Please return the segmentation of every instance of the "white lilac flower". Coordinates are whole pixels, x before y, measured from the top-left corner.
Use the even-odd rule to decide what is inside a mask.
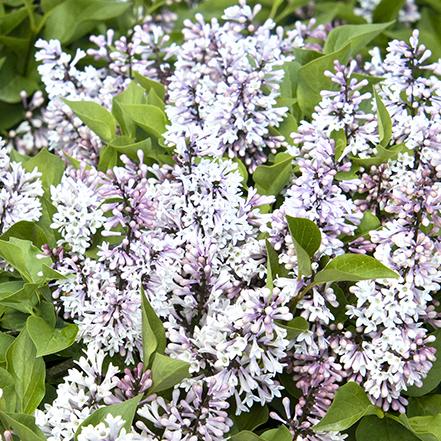
[[[104,224],[106,220],[102,211],[99,207],[102,201],[96,190],[98,183],[98,178],[97,174],[83,169],[75,173],[73,170],[70,175],[63,175],[61,182],[57,187],[51,186],[51,190],[52,202],[57,209],[57,211],[53,216],[51,228],[58,230],[62,237],[57,243],[59,246],[65,244],[70,246],[70,252],[82,256],[91,243],[93,236]]]
[[[421,18],[421,14],[418,12],[418,8],[414,0],[406,0],[400,9],[398,13],[398,21],[402,23],[409,24],[413,23],[417,21]],[[380,4],[381,0],[360,0],[357,3],[360,5],[354,8],[354,13],[363,17],[368,23],[372,23],[373,13],[377,6]]]
[[[41,204],[39,199],[43,194],[42,182],[40,181],[41,174],[36,167],[32,172],[26,172],[21,163],[11,162],[6,149],[4,146],[5,142],[0,139],[0,233],[4,232],[15,223],[21,221],[36,221],[40,218],[41,212]]]
[[[79,425],[97,409],[104,405],[103,399],[111,395],[111,391],[116,385],[114,378],[115,374],[119,373],[119,369],[110,363],[106,371],[102,370],[105,356],[104,352],[96,349],[91,344],[85,352],[86,357],[81,357],[77,363],[80,369],[70,369],[67,375],[57,389],[57,397],[52,404],[45,404],[45,411],[37,409],[35,413],[36,422],[49,441],[67,441],[72,439]]]

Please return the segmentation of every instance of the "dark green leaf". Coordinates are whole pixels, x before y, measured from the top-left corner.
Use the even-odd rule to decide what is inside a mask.
[[[103,107],[96,103],[91,101],[70,101],[63,98],[62,100],[68,105],[78,118],[104,141],[108,143],[115,137],[116,126],[114,117]]]
[[[166,390],[174,386],[189,376],[189,372],[190,364],[180,360],[168,357],[156,352],[151,367],[152,372],[151,377],[153,383],[152,387],[148,390],[149,394],[156,393]]]
[[[404,414],[400,415],[399,420],[402,424],[413,432],[416,436],[424,441],[437,441],[441,440],[441,412],[437,416],[418,416],[409,418]]]
[[[35,81],[29,78],[21,76],[15,76],[9,83],[0,89],[0,100],[12,104],[17,103],[21,103],[22,99],[19,93],[24,90],[28,96],[38,90],[39,84]]]
[[[329,262],[323,270],[317,273],[314,279],[314,283],[327,283],[341,281],[356,281],[399,277],[399,275],[385,266],[380,262],[372,257],[358,254],[348,254],[350,253],[338,256]]]
[[[159,319],[146,297],[143,287],[141,285],[142,311],[142,325],[143,347],[143,361],[145,370],[150,367],[152,355],[156,352],[162,354],[164,354],[166,343],[165,331],[161,320]]]
[[[265,423],[268,419],[268,408],[269,407],[265,406],[256,405],[251,408],[250,412],[242,412],[239,416],[235,415],[231,415],[230,418],[233,420],[234,424],[229,433],[230,436],[238,433],[245,430],[253,431],[259,426]]]
[[[356,437],[357,441],[418,441],[417,437],[399,423],[390,418],[385,418],[381,419],[374,415],[364,416],[356,430]]]
[[[435,416],[441,413],[441,395],[437,394],[438,395],[433,395],[417,397],[409,397],[409,404],[407,407],[407,413],[408,417],[419,416]]]
[[[347,25],[336,27],[329,33],[323,52],[326,54],[330,54],[343,48],[350,44],[352,55],[356,54],[377,36],[383,32],[394,23],[389,21],[389,23],[373,24]]]
[[[17,409],[19,413],[33,414],[33,413],[43,398],[45,393],[45,375],[46,367],[42,358],[36,358],[36,348],[25,328],[9,347],[6,353],[7,370],[13,377],[15,384],[15,388],[17,395]]]
[[[397,19],[400,10],[403,6],[406,0],[382,0],[376,7],[373,12],[372,18],[373,22],[378,23],[382,23],[393,20]]]
[[[78,437],[81,433],[82,429],[90,425],[96,426],[105,420],[105,419],[109,413],[114,417],[120,416],[125,422],[123,427],[130,433],[132,424],[139,402],[143,395],[138,395],[138,396],[118,404],[102,407],[97,410],[80,424],[74,436],[74,441],[77,441]]]
[[[353,382],[349,382],[338,389],[334,399],[326,415],[312,428],[316,431],[339,431],[344,430],[350,427],[361,418],[366,415],[376,415],[380,418],[383,418],[383,412],[376,406],[372,405],[363,388],[359,385]]]
[[[308,330],[309,326],[308,322],[304,318],[299,316],[300,317],[296,317],[292,320],[285,324],[283,323],[277,322],[277,325],[282,328],[287,330],[287,337],[290,341],[302,333]]]
[[[0,419],[6,424],[11,427],[20,440],[25,441],[46,441],[46,438],[41,430],[35,423],[35,417],[31,415],[22,414],[16,413],[8,413],[0,411]]]
[[[43,196],[40,200],[42,207],[42,213],[39,220],[36,224],[43,230],[47,238],[48,243],[51,248],[58,248],[57,241],[61,239],[61,235],[58,231],[51,228],[52,220],[53,216],[57,211],[53,204],[48,199]]]
[[[78,330],[78,326],[74,324],[71,324],[61,329],[57,329],[51,326],[42,318],[34,316],[30,316],[27,321],[27,330],[30,337],[34,343],[37,349],[36,357],[41,357],[46,355],[53,354],[65,349],[74,343]]]

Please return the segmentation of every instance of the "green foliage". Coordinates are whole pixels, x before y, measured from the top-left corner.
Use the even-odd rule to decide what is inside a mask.
[[[252,431],[263,424],[267,421],[269,415],[268,408],[265,404],[265,406],[253,406],[250,412],[242,412],[239,416],[235,415],[232,415],[231,418],[234,424],[232,428],[229,433],[232,436],[237,434],[243,431]]]
[[[273,283],[274,279],[278,276],[282,277],[286,277],[289,275],[289,271],[285,267],[284,265],[279,263],[279,259],[277,253],[269,241],[265,240],[266,247],[267,253],[267,287],[271,289],[274,287]]]
[[[10,427],[21,440],[32,441],[45,441],[46,438],[41,430],[35,423],[35,417],[31,415],[16,413],[12,413],[4,412],[0,410],[0,419],[6,427]]]
[[[137,125],[142,128],[145,132],[158,138],[165,132],[167,120],[165,113],[161,109],[154,105],[148,104],[128,104],[120,103],[120,106],[124,114]]]
[[[103,140],[108,143],[114,138],[116,129],[114,117],[103,107],[96,103],[91,101],[71,101],[64,99],[62,100],[68,105],[78,118]]]
[[[9,347],[6,352],[6,369],[11,375],[15,383],[15,389],[17,396],[16,412],[32,415],[35,410],[43,398],[45,393],[45,364],[42,358],[36,358],[37,351],[35,346],[26,329],[23,329],[20,334]]]
[[[189,372],[190,364],[180,360],[168,357],[156,352],[151,367],[151,377],[153,384],[148,393],[158,393],[174,386],[189,376]]]
[[[142,286],[141,285],[142,309],[142,326],[143,348],[143,356],[144,368],[145,370],[150,367],[155,353],[164,354],[166,343],[165,331],[161,320],[157,316],[146,297]]]
[[[353,382],[349,382],[338,389],[334,399],[327,413],[314,428],[315,431],[341,431],[350,427],[365,415],[375,415],[382,419],[385,414],[376,406],[372,405],[361,386]]]
[[[356,437],[357,441],[370,441],[374,439],[377,441],[416,441],[420,438],[417,437],[402,425],[393,419],[387,417],[381,419],[374,415],[370,415],[362,418],[362,419],[356,430]]]
[[[78,332],[78,326],[74,324],[70,324],[64,328],[57,329],[47,323],[42,317],[30,316],[27,321],[27,330],[30,337],[35,345],[37,350],[36,357],[41,357],[46,355],[53,354],[63,350],[72,345],[75,341],[76,336]]]
[[[81,435],[82,428],[91,425],[96,426],[105,420],[108,414],[112,415],[114,417],[120,416],[125,422],[124,427],[128,433],[129,432],[139,403],[142,398],[142,394],[121,403],[116,404],[99,408],[93,414],[88,417],[79,425],[74,437],[74,441],[77,441],[79,433]]]

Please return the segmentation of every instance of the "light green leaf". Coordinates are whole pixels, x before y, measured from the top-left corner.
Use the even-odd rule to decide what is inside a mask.
[[[364,416],[356,430],[356,437],[357,441],[418,441],[418,438],[402,425],[393,419],[387,417],[382,419],[381,419],[374,415]]]
[[[377,406],[372,405],[363,388],[359,385],[353,382],[349,382],[338,389],[334,399],[326,415],[312,428],[316,431],[341,431],[350,427],[361,418],[366,415],[376,415],[380,418],[383,418],[384,414]]]
[[[343,64],[347,63],[352,52],[350,44],[346,44],[342,49],[319,58],[312,61],[298,69],[298,81],[297,96],[299,106],[305,117],[309,118],[312,114],[315,106],[322,100],[320,93],[323,90],[334,90],[335,86],[331,79],[325,76],[324,72],[328,70],[333,72],[334,64],[334,60],[338,60]]]
[[[14,412],[16,408],[16,401],[17,397],[15,389],[15,384],[14,379],[10,373],[4,368],[0,367],[0,383],[3,394],[0,400],[0,411],[7,412]]]
[[[63,350],[72,345],[75,341],[76,336],[78,332],[78,326],[74,324],[71,324],[66,327],[61,329],[57,329],[51,326],[42,318],[34,316],[30,316],[27,320],[27,330],[30,337],[34,343],[37,349],[36,358],[55,353]]]
[[[267,431],[261,434],[261,438],[262,438],[268,441],[292,441],[293,437],[291,433],[288,428],[284,425],[283,424],[280,428],[276,429],[267,430]]]
[[[162,354],[164,354],[166,343],[165,331],[162,322],[158,317],[148,301],[142,286],[141,287],[142,309],[142,326],[143,348],[143,361],[145,370],[150,367],[152,355],[156,352]]]
[[[357,228],[354,232],[354,235],[346,237],[343,240],[344,243],[352,242],[354,240],[360,237],[367,236],[370,231],[375,230],[381,227],[381,223],[379,219],[373,214],[369,212],[364,212],[363,217],[360,222]]]
[[[109,170],[113,169],[113,167],[117,166],[118,158],[119,156],[117,150],[113,146],[109,144],[104,147],[100,153],[100,157],[97,170],[105,173]]]
[[[245,430],[238,433],[230,438],[230,441],[262,441],[265,440],[252,432],[247,430]]]
[[[50,186],[52,185],[56,186],[60,183],[66,166],[62,159],[60,157],[49,152],[45,149],[42,149],[37,155],[33,157],[23,165],[24,169],[29,172],[33,171],[36,166],[42,174],[40,180],[42,181],[42,185],[45,192],[45,197],[50,198]]]
[[[141,394],[129,400],[116,404],[99,408],[91,415],[84,420],[79,426],[74,437],[74,441],[77,441],[78,437],[81,433],[83,428],[89,426],[89,425],[96,426],[103,422],[106,424],[104,421],[108,414],[110,414],[114,417],[120,416],[125,422],[123,426],[126,430],[126,432],[130,433],[134,417],[139,403],[143,395]]]
[[[377,36],[383,32],[395,22],[387,22],[389,23],[373,24],[345,25],[334,28],[329,34],[323,51],[326,54],[330,54],[343,48],[350,44],[352,55],[356,54]]]
[[[37,248],[41,248],[42,245],[48,243],[47,238],[42,228],[33,222],[25,221],[19,221],[14,224],[0,236],[0,240],[7,241],[12,237],[15,237],[19,239],[31,241]]]
[[[157,97],[164,101],[166,92],[165,87],[163,84],[150,79],[142,75],[135,71],[134,73],[134,77],[135,79],[146,91],[148,94],[152,89],[156,92]]]
[[[46,367],[42,358],[36,358],[36,348],[25,328],[9,347],[6,353],[7,370],[13,377],[15,384],[15,388],[17,395],[17,409],[18,413],[32,414],[40,403],[45,394],[45,379]]]
[[[398,274],[386,267],[380,262],[372,257],[364,255],[347,253],[343,255],[338,256],[329,262],[323,270],[317,273],[314,279],[314,284],[335,282],[340,281],[356,281],[377,279],[390,278],[399,278]]]
[[[150,134],[158,138],[166,131],[166,127],[167,119],[165,114],[162,110],[155,106],[147,104],[125,104],[121,103],[120,106],[123,112],[140,127],[149,134]]]
[[[284,265],[279,263],[279,258],[277,253],[269,241],[265,239],[267,254],[267,288],[272,289],[274,285],[273,284],[273,280],[278,276],[282,277],[286,277],[289,275],[289,271],[285,267]]]
[[[335,142],[334,148],[335,156],[335,160],[337,161],[341,156],[344,150],[346,149],[347,145],[347,141],[344,130],[342,128],[341,130],[335,131],[335,130],[331,132],[330,138]]]
[[[0,410],[0,419],[13,430],[20,440],[25,441],[46,441],[46,438],[41,430],[35,423],[35,417],[31,415],[22,414],[18,413],[10,413],[4,412]]]
[[[292,161],[293,159],[290,155],[289,157],[280,162],[270,166],[261,165],[256,168],[253,175],[253,179],[256,185],[256,189],[260,195],[278,195],[288,182],[292,174]]]
[[[26,313],[32,313],[34,308],[38,301],[38,296],[36,295],[36,291],[40,284],[26,283],[21,285],[23,286],[18,287],[20,282],[7,282],[0,285],[0,304],[17,310]]]
[[[189,372],[190,364],[180,360],[168,357],[156,352],[151,367],[151,378],[153,382],[152,386],[148,391],[149,394],[156,393],[166,390],[176,385],[189,376]]]
[[[12,11],[4,15],[0,19],[0,33],[4,35],[8,34],[22,22],[28,15],[26,6],[14,11]]]
[[[117,95],[115,95],[112,101],[112,113],[120,126],[122,135],[133,138],[135,137],[136,127],[132,119],[126,116],[122,110],[120,104],[147,104],[147,99],[143,88],[137,85],[132,81],[127,89],[123,92]],[[134,143],[132,139],[132,144]]]
[[[390,115],[385,106],[374,87],[373,90],[374,96],[376,101],[377,109],[378,126],[380,138],[380,143],[382,147],[387,147],[391,138],[392,130],[392,123]]]
[[[419,438],[424,441],[441,441],[441,412],[437,416],[418,416],[409,418],[404,414],[399,415],[399,421],[406,427],[410,430]]]
[[[19,103],[23,100],[21,99],[20,92],[24,90],[28,96],[38,90],[39,84],[32,79],[18,75],[11,79],[4,87],[0,88],[0,100],[10,104]]]
[[[108,144],[115,136],[116,126],[114,117],[103,107],[96,103],[91,101],[70,101],[63,98],[61,99],[68,105],[78,118],[104,141]]]
[[[293,243],[296,251],[299,275],[303,276],[310,277],[312,273],[311,268],[311,259],[319,248],[321,243],[321,234],[319,228],[311,220],[302,218],[295,218],[287,215],[286,218]]]

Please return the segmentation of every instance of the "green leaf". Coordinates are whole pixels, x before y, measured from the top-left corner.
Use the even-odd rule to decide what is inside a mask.
[[[33,313],[34,307],[37,304],[38,300],[36,293],[39,284],[25,283],[24,285],[22,282],[20,288],[18,282],[7,282],[0,285],[0,304],[15,309],[24,313]]]
[[[385,418],[381,419],[374,415],[364,416],[356,430],[356,437],[357,441],[418,441],[417,437],[395,420],[390,418]]]
[[[10,426],[11,428],[19,438],[20,440],[25,441],[46,441],[46,438],[41,430],[35,423],[35,417],[31,415],[22,414],[16,413],[10,413],[4,412],[0,410],[0,418],[4,424]]]
[[[72,345],[75,341],[76,336],[78,332],[78,326],[74,324],[71,324],[61,329],[57,329],[51,326],[42,318],[34,316],[30,316],[27,320],[27,330],[30,337],[34,343],[37,349],[36,358],[56,353],[65,349]]]
[[[116,127],[114,117],[103,107],[96,103],[91,101],[70,101],[63,98],[61,99],[68,105],[78,118],[104,141],[108,144],[115,136]]]
[[[376,406],[372,405],[363,388],[359,385],[353,382],[349,382],[338,389],[334,399],[326,415],[312,428],[316,431],[341,431],[350,427],[361,418],[366,415],[376,415],[380,418],[383,418],[383,412]]]
[[[279,258],[277,253],[269,241],[265,239],[267,254],[267,284],[266,286],[270,289],[274,288],[273,281],[278,276],[282,277],[286,277],[289,275],[289,271],[285,267],[284,265],[279,263]]]
[[[19,239],[31,241],[36,247],[40,249],[43,244],[47,244],[48,242],[47,238],[42,228],[33,222],[25,221],[19,221],[13,225],[0,236],[0,240],[7,241],[12,237],[15,237]]]
[[[441,328],[430,334],[436,337],[435,341],[426,345],[430,347],[435,347],[437,351],[437,355],[436,360],[432,363],[432,367],[423,381],[422,387],[412,386],[408,387],[407,391],[402,391],[407,395],[415,397],[419,397],[428,393],[434,390],[439,384],[441,380],[441,356],[438,354],[441,354]]]
[[[351,55],[356,54],[377,36],[383,32],[395,22],[389,22],[387,23],[375,24],[345,25],[334,28],[329,34],[323,50],[324,54],[330,54],[343,48],[350,44],[351,50]]]
[[[250,431],[254,431],[257,427],[265,423],[268,419],[269,414],[267,406],[256,405],[251,407],[251,410],[248,412],[242,412],[239,416],[235,415],[231,415],[230,417],[233,421],[234,425],[231,429],[229,433],[230,436],[246,430]]]
[[[335,130],[331,132],[330,138],[334,140],[335,145],[334,146],[335,158],[336,162],[341,156],[344,150],[346,149],[347,145],[347,141],[344,130],[342,128],[341,130],[335,131]]]
[[[143,348],[143,361],[145,370],[150,367],[152,355],[156,352],[163,355],[166,347],[166,340],[165,331],[162,322],[158,317],[148,301],[142,286],[141,287],[142,309],[142,326]]]
[[[403,6],[406,0],[382,0],[376,7],[373,12],[372,17],[373,22],[379,23],[379,22],[383,23],[389,21],[397,19],[400,10]]]
[[[295,338],[302,333],[309,329],[309,324],[305,318],[299,316],[290,321],[286,324],[277,322],[277,326],[287,330],[287,337],[290,341]]]
[[[39,275],[43,268],[43,264],[51,265],[53,261],[49,258],[38,259],[36,256],[42,252],[37,248],[28,240],[22,240],[11,236],[8,242],[0,240],[0,256],[12,265],[16,269],[20,272],[22,276],[30,282],[40,283],[44,279],[44,275]]]
[[[284,425],[283,424],[280,428],[276,429],[272,429],[265,432],[261,434],[261,438],[262,438],[268,441],[292,441],[293,437],[291,433],[288,428]]]
[[[53,216],[57,211],[53,204],[44,196],[40,198],[40,202],[42,207],[42,213],[39,220],[36,224],[43,230],[46,236],[48,243],[51,248],[58,248],[57,241],[62,238],[58,230],[55,230],[50,227],[53,221],[52,220]]]
[[[17,409],[19,413],[33,414],[33,413],[45,395],[45,379],[46,367],[42,358],[36,358],[36,348],[25,328],[9,347],[6,353],[7,370],[13,377],[15,384],[15,388],[17,395]]]
[[[143,140],[139,142],[134,142],[131,138],[125,137],[116,137],[109,145],[114,149],[120,154],[124,154],[133,159],[138,160],[138,151],[141,150],[144,154],[144,158],[153,158],[156,162],[161,163],[160,153],[166,153],[162,148],[158,146],[156,150],[152,147],[152,141],[150,138]]]
[[[10,104],[19,103],[23,100],[21,99],[20,92],[25,90],[28,96],[35,92],[39,86],[37,82],[29,78],[17,75],[9,83],[0,89],[0,100]]]
[[[22,22],[28,15],[27,8],[23,7],[19,9],[6,14],[0,18],[0,33],[4,35],[8,34]]]
[[[334,65],[334,60],[338,60],[343,64],[347,63],[351,54],[351,44],[346,44],[342,49],[314,60],[303,66],[298,69],[298,86],[297,90],[298,104],[305,117],[309,117],[313,112],[315,106],[322,100],[320,93],[323,90],[331,90],[335,89],[335,83],[329,78],[324,75],[325,70],[333,71]]]
[[[385,106],[374,87],[373,90],[374,96],[376,101],[377,109],[378,126],[380,138],[380,145],[384,147],[388,145],[391,138],[392,130],[392,123],[390,115]]]
[[[46,40],[57,39],[63,44],[77,40],[94,29],[97,23],[120,16],[130,7],[130,3],[125,3],[111,2],[104,0],[68,0],[52,10],[46,24],[43,37]]]
[[[158,138],[166,131],[166,127],[167,119],[165,114],[162,110],[155,106],[147,104],[125,104],[121,103],[120,106],[123,112],[140,127],[146,132]]]
[[[331,287],[336,295],[336,299],[339,305],[338,307],[333,307],[332,305],[328,305],[331,312],[334,316],[335,323],[344,323],[348,319],[348,315],[346,315],[346,307],[349,303],[346,298],[344,291],[336,284],[332,284]]]
[[[319,248],[321,243],[321,234],[319,228],[311,220],[302,218],[295,218],[288,215],[287,214],[286,219],[297,256],[299,275],[310,277],[312,273],[311,268],[311,259]]]
[[[417,436],[425,441],[434,440],[441,440],[441,413],[437,413],[439,414],[435,416],[419,416],[408,418],[408,423],[413,431]],[[400,415],[400,420],[404,420],[403,419]]]
[[[151,88],[148,94],[147,100],[147,104],[153,105],[157,107],[163,111],[164,113],[165,109],[165,105],[164,101],[160,99],[156,93],[154,88]]]
[[[156,352],[151,367],[151,378],[153,382],[152,386],[148,391],[149,394],[156,393],[166,390],[176,385],[189,376],[189,372],[190,364],[180,360],[168,357]]]
[[[46,198],[50,198],[50,186],[52,185],[57,186],[61,181],[65,168],[65,164],[60,157],[49,152],[45,149],[42,149],[37,155],[33,157],[23,165],[24,169],[29,172],[33,171],[36,166],[42,174],[41,179]]]
[[[323,270],[317,273],[314,279],[314,284],[321,283],[327,283],[341,281],[356,281],[377,279],[390,278],[397,278],[400,276],[395,272],[386,267],[380,262],[372,257],[364,255],[347,253],[343,255],[338,256],[329,262]]]
[[[230,438],[230,441],[263,441],[264,439],[250,431],[246,430],[245,430],[238,433]]]
[[[3,394],[0,400],[0,411],[9,412],[14,412],[16,407],[16,403],[17,395],[16,395],[14,378],[12,376],[6,369],[0,367],[0,383]]]
[[[157,97],[164,101],[166,92],[165,86],[163,84],[150,79],[142,75],[135,71],[134,73],[134,77],[135,79],[146,91],[149,94],[152,89],[156,92]]]
[[[259,165],[253,173],[253,179],[256,185],[256,189],[260,195],[278,195],[288,182],[292,174],[292,168],[293,170],[292,162],[293,158],[291,156],[271,166]]]
[[[109,170],[113,169],[117,165],[118,159],[118,152],[113,146],[109,144],[102,149],[100,153],[100,157],[97,170],[105,173]]]
[[[120,104],[147,104],[147,99],[143,88],[137,85],[132,81],[127,89],[123,92],[117,95],[115,95],[112,101],[112,113],[120,126],[122,135],[134,138],[136,130],[136,126],[132,119],[126,116],[122,110]]]
[[[441,395],[437,394],[438,395],[433,395],[417,397],[410,397],[409,401],[409,405],[407,407],[407,413],[408,417],[419,416],[434,416],[438,415],[441,411]]]
[[[349,236],[343,239],[343,243],[349,243],[360,237],[366,236],[370,231],[375,230],[381,227],[381,223],[379,219],[373,214],[369,212],[364,212],[363,217],[360,222],[360,223],[352,236]]]
[[[123,402],[109,406],[105,406],[98,409],[80,424],[74,436],[74,441],[77,441],[78,437],[81,433],[82,429],[90,425],[96,426],[105,420],[105,419],[109,413],[114,417],[120,416],[125,422],[123,427],[126,429],[126,432],[130,433],[133,420],[139,403],[143,396],[142,394]]]

